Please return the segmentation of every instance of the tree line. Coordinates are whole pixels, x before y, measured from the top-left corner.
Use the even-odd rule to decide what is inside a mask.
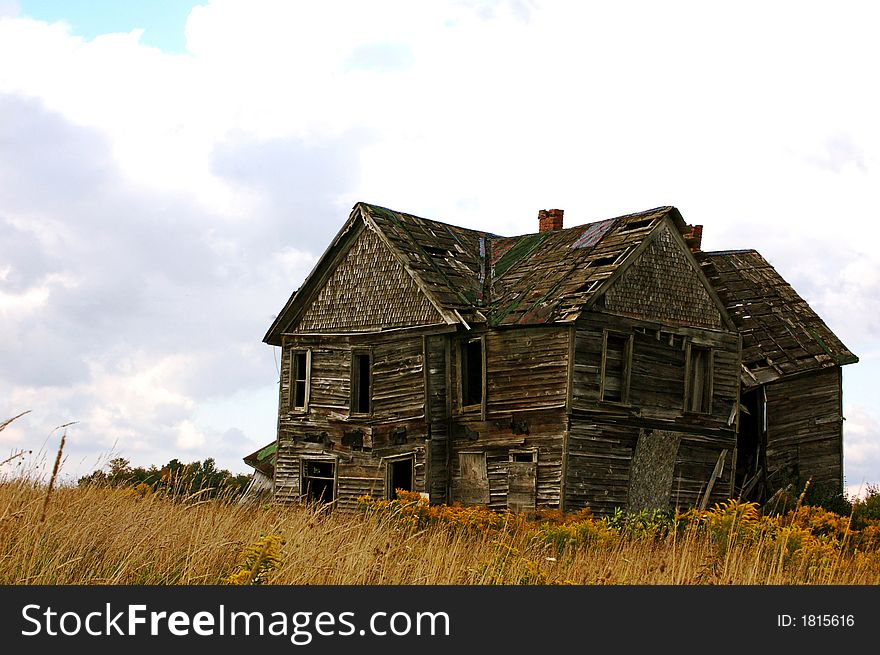
[[[187,497],[198,494],[200,498],[236,498],[241,495],[250,481],[249,475],[231,473],[227,470],[218,469],[213,458],[188,463],[184,463],[175,458],[159,468],[154,464],[148,468],[131,466],[130,460],[121,457],[110,460],[106,466],[80,478],[77,482],[79,486],[92,485],[112,487],[129,487],[137,489],[142,493],[158,492],[176,497]]]

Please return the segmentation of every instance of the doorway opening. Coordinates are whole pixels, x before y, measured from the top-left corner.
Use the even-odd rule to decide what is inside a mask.
[[[735,492],[742,501],[762,502],[765,491],[767,430],[766,398],[764,388],[760,387],[741,394],[739,430],[737,437],[737,457],[735,477]]]
[[[397,490],[409,491],[413,491],[414,475],[414,456],[401,457],[387,462],[386,477],[386,495],[387,499],[392,500],[396,497]]]

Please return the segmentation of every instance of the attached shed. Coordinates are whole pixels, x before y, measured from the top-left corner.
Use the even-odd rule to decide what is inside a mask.
[[[806,480],[837,493],[843,487],[843,452],[842,366],[859,361],[812,309],[756,250],[699,253],[702,267],[723,300],[743,339],[741,366],[741,414],[737,445],[736,490],[745,497],[763,501],[776,489],[792,482],[802,487]]]

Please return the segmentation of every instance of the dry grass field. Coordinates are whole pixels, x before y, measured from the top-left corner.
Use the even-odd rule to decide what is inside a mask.
[[[705,512],[599,521],[586,515],[564,516],[550,513],[531,518],[493,513],[482,509],[430,506],[411,494],[394,501],[365,500],[362,513],[346,513],[316,507],[246,506],[194,496],[174,499],[146,488],[57,487],[22,476],[0,482],[0,584],[353,584],[357,585],[420,584],[601,584],[605,585],[792,584],[872,585],[880,583],[880,523],[868,520],[856,529],[851,519],[806,505],[783,515],[764,517],[754,505],[729,503]]]
[[[0,584],[7,585],[553,585],[804,585],[880,585],[880,491],[872,487],[868,499],[854,502],[849,517],[803,504],[804,494],[784,513],[763,514],[758,505],[731,501],[704,511],[596,518],[585,512],[567,515],[544,511],[531,516],[494,512],[478,507],[431,506],[415,493],[401,493],[392,501],[362,497],[359,512],[345,512],[324,506],[243,505],[230,498],[210,498],[212,491],[166,486],[85,483],[56,485],[64,446],[63,437],[50,475],[3,467],[20,455],[0,462]],[[0,424],[2,431],[14,418]]]

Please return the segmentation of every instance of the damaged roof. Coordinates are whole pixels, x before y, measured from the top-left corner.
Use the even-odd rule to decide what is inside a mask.
[[[497,326],[535,325],[573,321],[605,291],[626,260],[664,220],[668,220],[695,253],[701,269],[743,339],[743,381],[748,385],[760,384],[785,375],[858,361],[800,296],[779,275],[755,250],[704,253],[698,250],[700,226],[689,226],[675,207],[665,206],[568,228],[507,237],[427,219],[360,201],[300,289],[293,294],[264,337],[265,342],[280,346],[280,335],[295,321],[328,274],[327,269],[365,227],[374,230],[389,247],[449,324],[469,323]]]
[[[399,256],[405,266],[416,273],[435,301],[447,311],[471,314],[473,309],[484,302],[485,252],[487,242],[499,236],[490,233],[463,228],[364,203],[358,203],[366,219],[374,224]]]
[[[613,275],[629,254],[635,250],[663,217],[670,216],[680,229],[686,225],[675,207],[660,207],[655,209],[565,229],[499,239],[491,243],[491,305],[488,321],[491,325],[527,325],[574,321]]]
[[[699,252],[697,256],[703,270],[727,308],[728,313],[742,335],[743,382],[748,386],[766,383],[782,376],[858,362],[858,358],[846,347],[812,309],[755,249],[717,252]]]
[[[686,225],[677,209],[667,206],[565,229],[508,237],[458,227],[359,202],[363,212],[382,232],[408,268],[415,271],[437,303],[450,312],[456,312],[470,322],[486,322],[491,325],[531,325],[574,320],[621,264],[664,216],[669,216],[679,230],[685,231]]]

